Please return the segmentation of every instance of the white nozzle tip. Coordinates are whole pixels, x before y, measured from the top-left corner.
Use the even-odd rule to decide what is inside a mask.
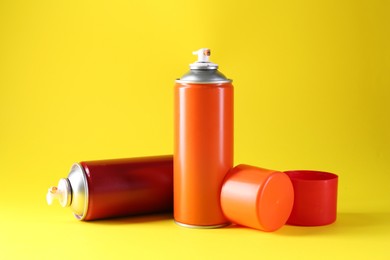
[[[71,189],[69,181],[66,179],[60,179],[59,184],[58,182],[58,187],[50,187],[46,196],[47,203],[51,206],[53,202],[56,198],[57,199],[62,207],[65,207],[70,205],[71,201]]]
[[[58,192],[58,188],[56,187],[50,187],[46,196],[46,200],[48,204],[48,205],[52,205],[54,199],[58,197],[57,190]]]
[[[210,51],[211,50],[207,48],[203,48],[193,52],[194,55],[198,55],[198,62],[207,62],[209,61],[209,57],[211,53]]]

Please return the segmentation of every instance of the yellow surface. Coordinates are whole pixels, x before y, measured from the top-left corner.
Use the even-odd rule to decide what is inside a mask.
[[[24,1],[0,1],[0,259],[121,259],[125,258],[140,259],[271,259],[335,259],[339,256],[350,259],[390,259],[390,254],[390,72],[390,6],[388,1],[375,0],[315,1],[171,1],[88,1],[84,0]],[[222,72],[235,81],[235,164],[244,163],[274,169],[314,169],[334,172],[339,175],[339,202],[337,223],[329,226],[307,228],[287,226],[272,234],[245,228],[227,228],[215,230],[191,230],[176,226],[168,215],[129,218],[86,223],[75,220],[70,211],[59,206],[48,207],[44,199],[47,188],[66,176],[72,163],[84,160],[141,156],[172,153],[173,129],[173,80],[184,73],[195,58],[190,52],[201,47],[212,48],[212,60],[219,64]]]

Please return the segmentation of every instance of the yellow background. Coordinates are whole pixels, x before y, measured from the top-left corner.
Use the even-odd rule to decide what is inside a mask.
[[[335,257],[389,259],[390,223],[390,14],[390,2],[378,0],[262,1],[251,0],[231,1],[136,1],[38,0],[34,1],[2,0],[0,6],[0,259],[93,259],[131,258],[136,259],[211,259],[328,258]],[[190,230],[176,226],[169,215],[128,218],[87,223],[75,220],[69,209],[62,209],[59,205],[47,206],[45,200],[47,188],[66,176],[72,163],[84,160],[171,154],[173,149],[173,81],[188,70],[188,65],[196,58],[190,53],[202,47],[212,48],[212,61],[219,64],[222,72],[235,82],[235,163],[245,163],[278,170],[313,169],[333,172],[339,175],[338,221],[331,226],[307,228],[287,226],[272,234],[240,227],[211,230]]]

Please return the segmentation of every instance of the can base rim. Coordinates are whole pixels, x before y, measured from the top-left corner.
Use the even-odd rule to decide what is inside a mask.
[[[208,229],[221,228],[230,225],[230,222],[216,225],[194,225],[182,223],[175,220],[174,219],[175,224],[179,225],[179,226],[187,228],[200,229]]]

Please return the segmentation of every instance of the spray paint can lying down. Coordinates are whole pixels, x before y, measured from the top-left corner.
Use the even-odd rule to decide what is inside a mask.
[[[173,155],[161,156],[91,161],[76,163],[72,166],[68,177],[60,179],[58,186],[49,188],[46,198],[49,206],[54,199],[58,199],[62,207],[70,207],[78,220],[91,220],[140,214],[164,212],[172,212],[173,208]]]

